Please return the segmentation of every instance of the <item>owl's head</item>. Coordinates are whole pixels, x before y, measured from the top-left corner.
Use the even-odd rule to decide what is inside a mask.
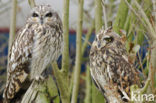
[[[119,44],[121,44],[121,40],[120,42],[121,38],[117,33],[116,33],[112,31],[112,27],[108,28],[108,29],[104,31],[105,30],[102,30],[97,34],[95,39],[93,43],[93,44],[95,47],[96,48],[99,50],[102,48],[108,47],[107,48],[111,47],[115,47]]]
[[[52,9],[50,5],[41,5],[34,7],[31,11],[31,13],[28,19],[28,22],[33,24],[48,25],[56,25],[60,22],[61,22],[59,15],[56,13],[58,12],[56,12]]]

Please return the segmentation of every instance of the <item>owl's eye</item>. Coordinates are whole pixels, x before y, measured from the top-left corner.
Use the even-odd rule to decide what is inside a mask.
[[[112,42],[113,41],[113,37],[108,37],[110,38],[104,38],[102,39],[108,42]]]
[[[50,12],[45,15],[47,17],[52,17],[52,13]]]
[[[36,13],[33,13],[32,16],[33,17],[37,17],[40,16]]]

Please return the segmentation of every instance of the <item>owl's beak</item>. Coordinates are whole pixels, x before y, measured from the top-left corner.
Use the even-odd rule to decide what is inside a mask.
[[[43,23],[43,18],[41,16],[40,20],[41,26]]]
[[[105,41],[101,42],[99,41],[97,45],[97,47],[99,50],[106,45],[106,42]]]
[[[101,44],[102,43],[98,42],[98,48],[100,48]]]

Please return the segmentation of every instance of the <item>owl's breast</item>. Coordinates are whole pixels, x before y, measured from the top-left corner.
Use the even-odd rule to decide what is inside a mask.
[[[59,57],[60,56],[62,51],[63,42],[62,38],[63,40],[62,34],[60,32],[56,31],[56,29],[48,27],[44,28],[36,28],[34,31],[34,36],[33,40],[34,38],[33,51],[32,55],[31,72],[31,79],[32,79],[37,75],[43,72],[46,68],[52,61],[56,61]]]
[[[35,57],[41,57],[47,59],[56,60],[60,54],[61,52],[62,43],[63,41],[62,34],[61,34],[53,28],[48,27],[46,28],[39,28],[33,33],[35,34],[34,41],[34,48],[33,53]]]

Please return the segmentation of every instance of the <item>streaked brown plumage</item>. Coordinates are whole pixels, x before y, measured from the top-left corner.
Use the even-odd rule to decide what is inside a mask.
[[[6,103],[12,102],[10,101],[15,98],[16,94],[18,94],[19,90],[21,90],[21,88],[27,88],[29,87],[29,83],[36,78],[39,78],[41,74],[52,61],[56,61],[61,54],[63,45],[62,24],[61,20],[57,13],[48,5],[39,5],[41,6],[37,6],[32,9],[31,14],[27,21],[26,25],[19,31],[17,36],[11,47],[9,56],[7,72],[7,80],[6,87],[3,94],[3,98],[4,98]]]
[[[91,48],[90,55],[90,67],[91,75],[95,83],[101,92],[102,92],[109,103],[120,103],[128,101],[128,100],[130,97],[130,86],[135,84],[139,84],[139,79],[138,74],[132,65],[132,64],[129,63],[127,53],[125,47],[125,45],[121,38],[117,33],[113,32],[111,28],[110,28],[106,30],[101,30],[96,36],[96,38],[93,43]]]

